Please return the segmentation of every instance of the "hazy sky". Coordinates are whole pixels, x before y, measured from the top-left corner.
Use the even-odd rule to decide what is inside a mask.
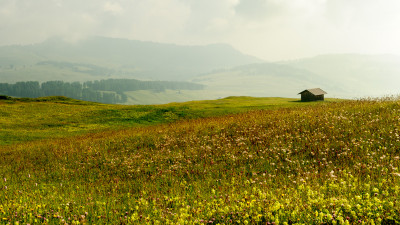
[[[244,53],[256,56],[266,60],[277,60],[292,59],[328,53],[389,53],[400,54],[400,0],[394,0],[111,0],[0,0],[0,45],[37,43],[53,36],[61,36],[73,41],[94,35],[188,45],[216,43],[228,43]]]

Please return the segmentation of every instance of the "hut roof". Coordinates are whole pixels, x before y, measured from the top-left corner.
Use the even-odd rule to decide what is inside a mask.
[[[326,94],[328,93],[319,88],[314,88],[312,89],[307,89],[299,93],[300,94],[301,94],[308,91],[309,92],[313,94],[314,95],[321,95]]]

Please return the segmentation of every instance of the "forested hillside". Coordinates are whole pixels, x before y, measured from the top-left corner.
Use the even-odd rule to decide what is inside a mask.
[[[155,92],[160,92],[167,89],[172,90],[198,90],[203,88],[203,86],[198,84],[186,82],[151,81],[141,81],[133,79],[107,79],[109,80],[92,81],[82,82],[84,83],[76,82],[50,81],[40,83],[37,81],[17,82],[14,84],[4,83],[0,83],[0,94],[18,97],[28,97],[57,96],[62,96],[89,101],[113,104],[126,102],[128,97],[124,92],[128,91],[147,90],[151,90]]]

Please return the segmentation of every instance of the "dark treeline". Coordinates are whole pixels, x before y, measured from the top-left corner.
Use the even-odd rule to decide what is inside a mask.
[[[18,82],[14,84],[0,83],[0,94],[5,95],[16,97],[28,97],[32,98],[48,96],[64,96],[76,99],[113,104],[126,102],[127,98],[123,93],[96,91],[89,88],[84,87],[84,85],[79,82],[75,82],[51,81],[44,82],[41,84],[36,81],[29,81],[27,82]]]
[[[41,83],[41,84],[37,81],[18,82],[14,84],[4,83],[0,83],[0,95],[5,95],[17,97],[30,97],[32,98],[48,96],[64,96],[76,99],[112,104],[123,103],[127,101],[126,91],[147,90],[151,90],[159,92],[166,89],[179,90],[193,90],[202,89],[203,85],[185,82],[150,81],[142,81],[131,79],[107,79],[109,80],[91,81],[82,83],[78,82],[49,81]]]

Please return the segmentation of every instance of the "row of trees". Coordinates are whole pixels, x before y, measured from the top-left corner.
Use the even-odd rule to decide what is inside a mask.
[[[85,87],[79,82],[72,82],[72,83],[60,81],[51,81],[45,82],[41,84],[36,81],[29,81],[27,82],[18,82],[14,84],[0,83],[0,94],[5,95],[17,97],[29,97],[33,98],[47,96],[64,96],[72,98],[90,101],[113,104],[126,102],[127,98],[124,93],[108,92],[98,91]]]
[[[47,96],[64,96],[77,99],[112,104],[119,103],[123,103],[127,101],[127,97],[124,92],[128,91],[145,90],[162,91],[166,89],[179,90],[191,90],[202,89],[203,85],[185,82],[150,81],[142,81],[131,79],[107,79],[109,80],[91,81],[82,83],[78,82],[49,81],[41,83],[41,84],[37,81],[18,82],[14,84],[4,83],[0,83],[0,95],[7,95],[17,97],[33,97],[31,98]]]

